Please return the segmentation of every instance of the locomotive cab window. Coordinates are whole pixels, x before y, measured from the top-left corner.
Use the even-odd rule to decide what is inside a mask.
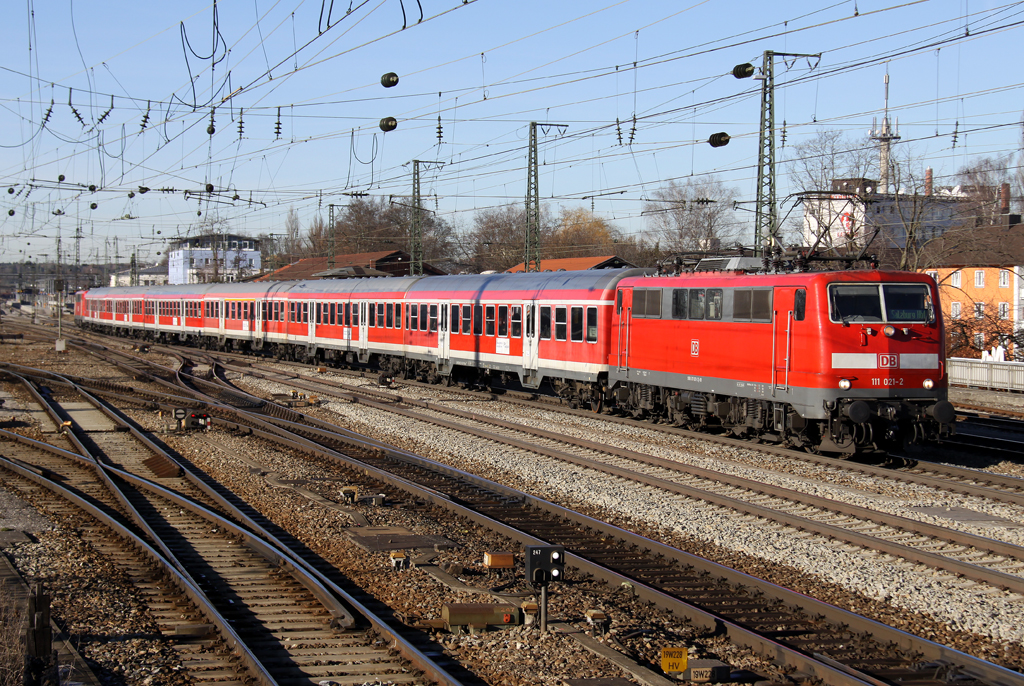
[[[892,322],[931,322],[933,318],[933,311],[930,288],[923,284],[887,284],[882,286],[882,291],[886,314],[886,320]]]
[[[798,289],[795,294],[794,307],[794,321],[804,321],[806,314],[806,289]]]
[[[880,287],[876,285],[830,285],[829,290],[830,312],[832,321],[847,324],[851,322],[931,322],[934,318],[930,289],[924,284],[885,284]]]
[[[831,320],[845,324],[852,322],[883,322],[881,302],[877,285],[833,285],[829,287]]]

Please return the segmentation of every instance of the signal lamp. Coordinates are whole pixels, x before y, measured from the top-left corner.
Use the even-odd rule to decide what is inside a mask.
[[[929,390],[933,389],[934,385],[934,381],[931,379],[925,379],[922,384],[924,389]]]
[[[845,391],[851,388],[852,384],[850,380],[844,378],[839,381],[838,385],[840,389]]]
[[[890,325],[886,325],[883,329],[883,332],[886,337],[891,337],[895,335],[896,330],[894,326]]]

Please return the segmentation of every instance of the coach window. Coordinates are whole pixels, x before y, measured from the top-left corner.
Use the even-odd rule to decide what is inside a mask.
[[[552,336],[552,331],[551,306],[542,306],[540,309],[540,339],[545,340],[550,340]]]
[[[723,297],[723,293],[722,289],[708,289],[706,293],[706,311],[708,320],[722,320]]]
[[[309,304],[310,303],[306,302],[301,303],[302,323],[308,323],[309,319],[308,312]]]
[[[586,313],[586,341],[589,343],[596,343],[598,338],[598,314],[596,306],[588,306]]]
[[[341,304],[329,303],[326,305],[328,309],[329,322],[331,325],[335,325],[339,323],[338,318],[339,320],[338,314],[341,308]]]
[[[315,321],[316,324],[327,323],[326,313],[324,317],[321,316],[322,312],[322,303],[312,303],[313,312]]]
[[[429,326],[428,331],[431,333],[436,332],[438,328],[438,304],[429,304]]]
[[[418,307],[412,304],[408,309],[410,319],[410,323],[409,330],[417,330],[419,318],[418,317]]]
[[[368,327],[375,327],[376,308],[376,304],[372,302],[368,304],[368,316],[367,323]]]
[[[572,342],[582,342],[584,332],[583,307],[574,305],[571,309],[570,325],[570,338]]]
[[[805,318],[806,304],[806,289],[798,289],[795,294],[794,309],[794,320],[799,321],[803,321]],[[766,294],[771,292],[765,291]]]
[[[469,335],[472,331],[472,306],[467,304],[462,306],[462,334]]]
[[[689,318],[697,320],[704,318],[705,302],[705,293],[704,289],[690,289],[689,294]]]
[[[511,306],[511,336],[514,338],[520,338],[522,331],[522,306]]]
[[[687,289],[673,289],[672,296],[672,319],[687,319]]]
[[[388,302],[386,305],[386,328],[394,328],[394,303]]]
[[[354,327],[359,327],[360,307],[357,303],[351,303],[351,325]]]
[[[433,305],[421,304],[419,307],[419,319],[420,321],[419,330],[424,331],[428,331],[428,323],[429,325],[429,331],[436,331],[437,325],[437,306]]]
[[[488,336],[495,336],[495,305],[487,305],[485,309],[486,317],[486,321],[485,334]]]
[[[502,305],[498,307],[498,330],[497,335],[500,337],[508,337],[508,305]]]
[[[402,303],[395,303],[395,328],[402,328],[402,310],[403,308]]]
[[[232,301],[230,305],[229,316],[230,319],[236,319],[237,303],[238,302]]]
[[[385,327],[385,303],[381,302],[377,304],[377,323],[378,327],[383,328]]]
[[[556,306],[555,311],[555,340],[560,341],[565,341],[567,337],[567,308],[564,306]]]
[[[473,312],[473,331],[474,335],[482,335],[483,331],[483,317],[484,311],[482,305],[474,305]]]

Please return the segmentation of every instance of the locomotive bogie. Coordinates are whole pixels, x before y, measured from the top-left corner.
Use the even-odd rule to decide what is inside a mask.
[[[955,416],[946,398],[942,322],[936,311],[934,283],[922,275],[882,271],[774,274],[707,271],[660,278],[642,270],[601,271],[201,285],[89,290],[76,297],[76,320],[82,327],[153,342],[179,342],[208,349],[235,350],[309,363],[379,369],[382,379],[413,378],[429,382],[546,388],[576,406],[755,439],[844,454],[912,441],[934,440],[948,434]]]

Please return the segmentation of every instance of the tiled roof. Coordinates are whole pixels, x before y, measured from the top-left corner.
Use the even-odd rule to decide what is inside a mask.
[[[572,271],[594,269],[615,266],[632,267],[632,264],[614,255],[605,256],[549,259],[541,259],[540,266],[542,271]],[[509,269],[507,273],[521,272],[525,271],[523,262]]]

